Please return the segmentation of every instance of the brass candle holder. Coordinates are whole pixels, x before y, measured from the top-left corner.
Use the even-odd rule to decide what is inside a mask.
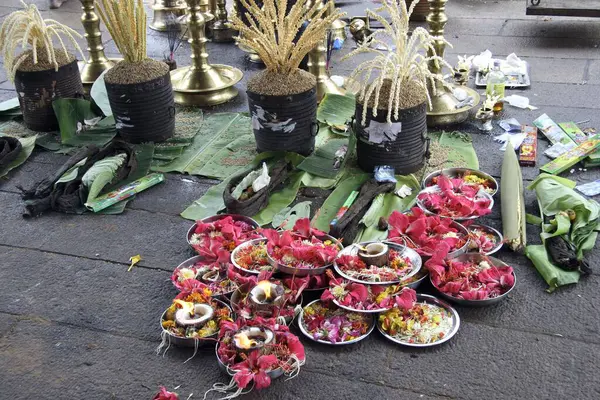
[[[226,7],[226,0],[216,0],[216,9],[215,14],[216,20],[213,25],[213,41],[221,43],[224,42],[233,42],[233,30],[230,23],[228,21],[228,17]]]
[[[104,49],[102,42],[102,34],[100,30],[100,21],[98,16],[95,12],[94,0],[81,0],[83,13],[81,19],[85,32],[84,36],[87,42],[88,60],[79,63],[81,79],[85,90],[88,91],[97,78],[105,71],[113,67],[121,59],[109,59],[105,56]]]
[[[308,54],[308,61],[307,63],[308,71],[316,77],[317,83],[317,102],[320,102],[324,95],[328,93],[344,95],[345,91],[332,81],[327,70],[327,36],[320,41]],[[321,0],[317,0],[320,4],[316,11],[320,10],[325,6]],[[329,16],[332,11],[330,7],[325,11],[325,16]]]
[[[461,85],[461,89],[467,92],[467,95],[473,98],[472,105],[468,105],[458,108],[459,102],[453,94],[454,85],[449,84],[450,87],[445,87],[441,82],[435,81],[435,95],[434,92],[434,87],[429,84],[428,88],[432,103],[432,107],[427,113],[427,126],[434,127],[452,125],[463,122],[468,118],[470,110],[476,107],[480,100],[479,94],[475,90]],[[434,48],[438,56],[443,58],[446,45],[443,40],[444,28],[448,18],[445,12],[445,6],[448,0],[429,0],[430,12],[426,19],[429,25],[429,32],[440,39],[436,40],[434,44]],[[442,72],[442,64],[431,61],[429,65],[429,69],[432,73],[439,74]],[[432,55],[431,50],[427,55]]]
[[[332,22],[330,29],[332,33],[332,40],[338,39],[342,41],[345,41],[347,37],[346,30],[347,23],[339,18]],[[329,9],[329,13],[333,12],[336,7],[333,1]]]
[[[190,39],[192,65],[185,67],[179,68],[171,72],[171,77],[176,104],[192,106],[210,106],[226,102],[237,96],[238,90],[234,85],[242,79],[243,75],[242,71],[231,66],[216,64],[212,65],[208,63],[208,54],[206,49],[205,22],[200,8],[202,0],[186,0],[187,6],[187,23]]]
[[[158,31],[167,31],[167,20],[170,14],[177,16],[181,16],[185,14],[186,7],[184,3],[180,0],[155,0],[152,7],[153,13],[153,21],[149,24],[149,28]]]

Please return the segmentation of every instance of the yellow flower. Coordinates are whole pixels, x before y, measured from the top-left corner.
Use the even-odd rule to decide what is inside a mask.
[[[183,268],[179,270],[179,280],[182,281],[189,279],[194,279],[196,276],[196,274],[193,269]]]

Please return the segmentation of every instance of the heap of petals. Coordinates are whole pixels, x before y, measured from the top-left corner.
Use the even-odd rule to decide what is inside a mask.
[[[369,285],[353,282],[330,276],[330,286],[321,296],[321,301],[333,301],[338,304],[357,311],[378,310],[389,309],[395,306],[406,308],[409,303],[416,301],[416,294],[414,290],[400,285]],[[329,270],[327,273],[332,274]]]
[[[206,256],[203,259],[188,267],[176,268],[171,276],[171,280],[177,289],[181,291],[186,290],[199,284],[207,285],[214,295],[220,295],[232,292],[237,286],[235,280],[229,276],[233,270],[233,266],[230,262],[230,253],[220,248],[218,243],[213,243],[213,248],[205,251]],[[211,273],[218,277],[216,279],[208,280],[202,278],[206,273]]]
[[[413,271],[414,266],[408,257],[402,257],[400,252],[390,249],[389,254],[389,262],[384,266],[367,265],[359,256],[347,254],[341,256],[336,259],[336,263],[339,269],[346,275],[365,282],[386,282],[402,280],[408,274]]]
[[[205,256],[207,250],[214,248],[215,244],[218,244],[220,248],[230,252],[240,244],[249,240],[261,237],[259,231],[253,226],[244,221],[234,220],[231,216],[227,216],[216,221],[207,223],[197,220],[194,231],[190,239],[190,243],[199,255]]]
[[[222,363],[227,366],[228,370],[234,372],[233,379],[239,391],[254,383],[255,388],[260,390],[269,387],[271,383],[269,372],[279,369],[283,370],[284,374],[294,374],[305,361],[305,350],[298,337],[291,333],[287,326],[276,323],[275,319],[265,319],[258,317],[251,320],[239,320],[235,322],[223,321],[220,328],[218,339],[217,355]],[[275,339],[273,343],[252,351],[248,354],[240,353],[235,347],[233,338],[237,331],[246,326],[259,326],[267,328],[273,331],[275,335]]]
[[[454,177],[449,177],[445,175],[440,175],[433,177],[428,187],[436,185],[439,185],[439,180],[445,178],[451,181],[453,186],[458,187],[469,186],[473,188],[476,192],[480,190],[484,190],[488,193],[493,193],[496,188],[494,183],[490,180],[477,175],[472,172],[468,170],[458,176]]]
[[[469,228],[470,234],[469,233],[470,241],[470,248],[480,252],[485,253],[489,252],[495,248],[498,244],[498,238],[491,232],[485,229],[476,227]]]
[[[459,179],[450,179],[442,174],[438,179],[437,191],[420,193],[417,198],[425,208],[431,212],[444,217],[455,218],[466,218],[474,216],[482,216],[491,213],[491,200],[487,197],[479,196],[476,186],[465,184],[463,180]]]
[[[370,316],[363,313],[355,313],[346,311],[335,306],[330,307],[319,301],[304,308],[301,321],[306,331],[316,340],[334,343],[347,342],[358,338],[365,335],[369,329],[370,325]]]
[[[464,246],[468,240],[467,236],[456,227],[456,223],[448,218],[442,218],[435,215],[429,216],[417,207],[413,207],[410,213],[405,214],[395,211],[389,216],[389,231],[388,240],[393,241],[398,241],[398,238],[408,237],[407,245],[410,247],[416,246],[415,250],[421,255],[426,256],[431,256],[440,243],[444,242],[449,245],[452,252]]]
[[[430,273],[433,285],[443,293],[459,299],[470,300],[484,300],[497,297],[509,291],[515,285],[515,278],[512,267],[508,266],[498,267],[487,261],[476,262],[461,262],[451,259],[445,259],[449,250],[448,246],[443,244],[425,264]]]
[[[320,239],[326,233],[310,227],[310,221],[307,217],[297,221],[292,231],[285,231],[281,234],[277,231],[270,229],[265,230],[261,233],[268,239],[267,248],[268,255],[278,262],[292,268],[307,269],[319,268],[331,264],[337,255],[339,248],[337,244],[329,240],[324,241]]]

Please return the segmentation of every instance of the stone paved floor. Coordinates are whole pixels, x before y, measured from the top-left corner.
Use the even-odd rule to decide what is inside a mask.
[[[37,150],[29,161],[0,182],[0,370],[0,399],[149,399],[161,383],[171,388],[181,384],[180,394],[198,399],[214,382],[227,380],[215,363],[213,351],[209,348],[184,365],[190,351],[172,348],[163,358],[154,353],[159,341],[158,318],[176,293],[168,280],[172,269],[191,254],[183,238],[190,223],[177,215],[190,203],[203,194],[214,181],[172,174],[165,183],[137,197],[122,216],[71,216],[51,213],[35,220],[23,220],[17,187],[38,180],[65,160],[62,156]],[[447,344],[427,351],[408,350],[389,343],[375,333],[367,340],[351,347],[331,348],[305,342],[308,360],[299,377],[289,382],[277,381],[267,390],[245,397],[267,399],[446,399],[450,398],[479,399],[600,399],[600,375],[596,374],[600,349],[600,282],[597,275],[550,295],[544,291],[546,285],[524,257],[503,251],[499,257],[515,267],[518,286],[504,303],[484,309],[458,308],[463,322],[458,335]],[[522,92],[540,109],[536,111],[507,110],[506,114],[528,124],[544,111],[557,121],[589,121],[588,126],[600,127],[598,92],[600,88],[600,20],[526,17],[524,1],[497,1],[451,0],[448,5],[447,39],[455,45],[445,56],[453,64],[457,54],[476,54],[488,48],[501,57],[516,52],[531,64],[532,87]],[[502,153],[490,137],[479,134],[471,122],[458,128],[472,133],[482,168],[499,178]],[[212,62],[231,64],[248,71],[256,69],[243,62],[243,53],[231,45],[209,45]],[[69,0],[60,10],[42,12],[81,31],[79,1]],[[150,30],[149,55],[161,58],[167,40]],[[11,85],[0,67],[0,101],[15,96]],[[213,109],[244,111],[247,102],[243,93],[235,101]],[[599,169],[570,175],[580,183],[600,178]],[[4,0],[0,5],[0,19],[20,6],[18,0]],[[360,14],[368,2],[348,2],[341,5],[352,15]],[[128,257],[140,253],[144,259],[138,268],[126,273]],[[335,74],[346,74],[353,65],[335,63]],[[537,168],[524,168],[525,184],[538,174]],[[534,195],[526,193],[528,212],[536,212]],[[107,54],[117,56],[115,46],[105,33]],[[486,222],[500,228],[500,216],[497,210]],[[529,241],[539,243],[538,231],[529,227]],[[185,66],[189,52],[184,48],[177,61]],[[591,253],[591,266],[596,269],[600,251]],[[42,10],[47,9],[45,0],[35,0]],[[542,141],[539,153],[547,147]]]

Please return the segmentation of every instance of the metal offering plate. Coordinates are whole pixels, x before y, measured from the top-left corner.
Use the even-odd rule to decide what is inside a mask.
[[[486,255],[491,255],[497,252],[502,248],[503,244],[503,236],[499,231],[492,227],[486,225],[478,224],[472,224],[467,228],[472,235],[475,229],[483,231],[494,236],[495,246],[490,250],[483,253]],[[479,247],[470,247],[468,251],[479,251]],[[475,242],[472,240],[469,241],[469,246],[476,246]]]
[[[220,214],[216,215],[202,219],[201,222],[204,223],[209,223],[217,221],[226,217],[231,217],[235,221],[242,221],[254,227],[255,229],[261,226],[253,219],[249,217],[241,215],[235,214]],[[190,228],[187,233],[187,243],[193,248],[191,241],[192,236],[195,232],[196,226],[195,222]]]
[[[351,340],[347,341],[334,343],[327,340],[315,339],[308,331],[305,325],[304,320],[304,310],[308,307],[313,305],[319,303],[324,307],[328,307],[318,299],[311,302],[304,307],[300,313],[298,321],[298,325],[302,333],[308,338],[313,341],[327,345],[335,346],[339,346],[351,344],[359,342],[367,338],[371,333],[374,329],[375,325],[375,316],[372,314],[358,313],[354,312],[354,314],[360,314],[361,317],[364,318],[369,325],[367,332],[361,336]]]
[[[468,172],[474,175],[489,181],[492,182],[493,191],[485,192],[493,196],[497,193],[499,185],[496,179],[490,175],[482,171],[476,169],[462,168],[446,168],[448,169],[438,170],[433,172],[427,175],[424,179],[422,183],[422,187],[423,189],[434,186],[433,179],[434,178],[441,175],[445,175],[450,178],[457,178],[463,175]]]
[[[267,253],[269,258],[274,266],[275,264],[277,268],[280,272],[285,274],[294,276],[299,277],[310,275],[319,275],[324,274],[326,270],[332,266],[332,264],[327,264],[327,265],[315,268],[297,268],[281,263],[274,259]],[[332,241],[333,243],[337,243],[339,249],[342,250],[343,246],[339,242],[339,241],[332,236],[327,234],[320,236],[314,236],[324,242],[328,240]]]
[[[254,275],[259,275],[261,271],[266,270],[272,271],[276,269],[275,268],[272,263],[272,259],[267,256],[270,262],[270,265],[264,267],[260,270],[252,270],[246,269],[237,263],[236,259],[240,252],[242,250],[250,246],[258,245],[262,243],[266,245],[267,239],[254,239],[249,241],[248,241],[241,244],[234,249],[231,254],[231,263],[238,269],[246,273]]]
[[[506,86],[510,88],[514,88],[529,87],[531,84],[529,73],[529,63],[522,61],[526,64],[525,73],[512,73],[506,75]],[[476,86],[483,87],[487,85],[487,75],[477,70],[475,82]],[[498,60],[494,59],[493,61],[500,61],[501,64],[507,62],[504,60]]]
[[[199,255],[198,256],[194,256],[186,260],[179,265],[175,268],[174,272],[183,268],[189,268],[194,267],[196,263],[202,262],[205,260],[203,256]],[[231,281],[234,285],[233,289],[227,292],[213,294],[213,298],[226,297],[232,294],[237,288],[236,282]],[[196,279],[204,284],[208,285],[211,283],[203,280],[201,274],[209,272],[209,271],[202,272],[204,273],[199,273]],[[177,288],[174,283],[173,281],[173,285]],[[226,277],[220,281],[228,278]]]
[[[391,249],[393,249],[399,252],[399,256],[404,257],[409,259],[409,262],[412,267],[412,270],[400,279],[396,279],[389,281],[367,281],[347,275],[338,265],[337,261],[339,257],[345,255],[358,256],[359,250],[360,252],[359,246],[364,247],[372,243],[379,243],[376,241],[367,241],[345,247],[344,249],[339,252],[333,264],[334,268],[339,275],[348,280],[369,285],[382,285],[398,283],[407,280],[417,274],[421,270],[422,262],[420,255],[414,250],[406,246],[392,242],[384,241],[380,242],[387,245]]]
[[[429,343],[411,343],[395,337],[387,333],[382,327],[379,317],[377,321],[377,327],[379,331],[386,339],[404,346],[413,347],[420,347],[420,348],[437,346],[449,340],[457,333],[460,326],[460,318],[456,310],[444,301],[429,295],[417,294],[417,303],[423,303],[440,307],[446,310],[450,314],[452,321],[451,327],[442,339]],[[384,316],[385,314],[380,315]]]

